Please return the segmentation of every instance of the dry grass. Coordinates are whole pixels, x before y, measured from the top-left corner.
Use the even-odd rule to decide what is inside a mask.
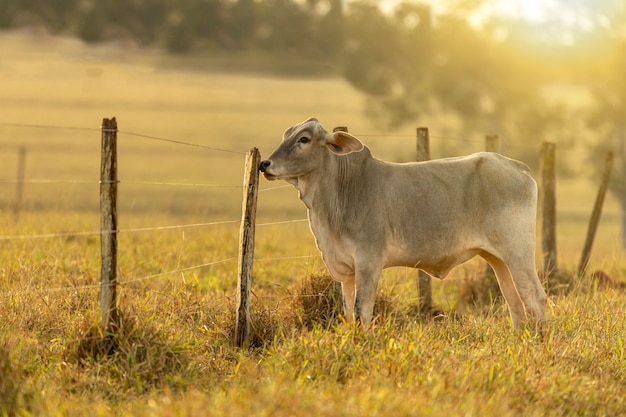
[[[316,113],[328,126],[347,124],[365,132],[367,124],[360,112],[360,97],[339,80],[282,80],[248,76],[160,71],[151,66],[149,57],[119,60],[120,53],[109,46],[91,51],[71,42],[50,40],[46,45],[1,36],[2,48],[13,57],[0,67],[3,84],[0,121],[35,124],[94,126],[94,132],[0,126],[0,147],[10,155],[20,144],[28,144],[27,179],[89,179],[87,184],[27,184],[22,216],[15,220],[10,210],[15,184],[0,184],[0,236],[94,230],[95,235],[1,240],[0,245],[0,414],[50,416],[150,416],[435,415],[559,416],[564,415],[620,415],[626,413],[623,391],[626,381],[626,297],[621,289],[626,269],[617,237],[616,202],[609,199],[590,265],[608,274],[571,285],[571,274],[562,276],[568,291],[553,291],[549,303],[550,317],[542,334],[512,331],[506,309],[491,281],[481,279],[482,263],[460,267],[446,282],[433,281],[435,302],[446,314],[426,321],[418,316],[413,272],[395,268],[384,272],[373,331],[342,322],[330,279],[324,271],[306,222],[259,226],[257,232],[251,350],[237,350],[232,344],[238,225],[234,223],[131,232],[127,230],[240,219],[241,189],[137,184],[130,180],[241,185],[243,155],[222,154],[120,135],[120,225],[119,262],[121,323],[119,331],[108,339],[98,331],[99,227],[98,209],[99,120],[117,114],[121,129],[243,151],[256,144],[265,154],[274,147],[286,125]],[[587,183],[559,185],[559,259],[562,270],[573,269],[586,224],[587,205],[595,190]],[[306,213],[291,187],[260,193],[259,223],[303,218]],[[376,154],[406,154],[412,143],[371,137]],[[16,160],[10,157],[0,167],[0,178],[14,178]],[[264,183],[263,188],[284,184]]]
[[[8,410],[23,410],[34,415],[195,415],[243,415],[252,411],[259,415],[291,415],[298,410],[307,414],[361,415],[366,411],[371,414],[431,414],[566,415],[592,409],[594,414],[618,414],[626,410],[622,395],[626,366],[621,336],[626,329],[624,292],[598,285],[594,292],[582,284],[550,297],[550,316],[543,338],[530,332],[513,333],[504,303],[493,303],[499,297],[476,298],[459,314],[425,321],[415,314],[415,298],[401,287],[383,285],[377,305],[377,318],[372,332],[342,322],[333,297],[333,285],[326,273],[309,273],[300,259],[256,265],[251,350],[239,351],[232,346],[234,299],[233,263],[121,285],[122,326],[114,338],[103,338],[97,327],[97,289],[80,287],[97,281],[97,250],[82,240],[48,240],[28,241],[3,246],[3,265],[0,319],[0,342],[3,352],[1,393]],[[121,271],[129,271],[131,253],[137,254],[132,277],[147,276],[159,270],[202,262],[202,252],[223,258],[230,249],[213,247],[213,240],[191,234],[182,241],[179,233],[168,233],[133,242],[137,250],[130,253],[125,245]],[[277,228],[272,233],[262,234],[256,243],[260,248],[271,247],[275,239],[290,245],[298,242],[292,231]],[[237,227],[222,226],[213,232],[223,241],[237,234]],[[436,296],[447,290],[444,283],[434,282]],[[452,306],[459,310],[463,295],[448,294],[458,301]],[[136,262],[148,253],[158,253],[142,262]],[[399,279],[387,273],[387,282]],[[61,215],[54,220],[62,226]],[[47,287],[63,289],[48,292]]]

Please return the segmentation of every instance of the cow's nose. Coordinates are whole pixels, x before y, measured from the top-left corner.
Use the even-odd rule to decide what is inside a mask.
[[[261,172],[265,172],[267,168],[271,165],[271,161],[267,160],[265,160],[261,162],[259,167]]]

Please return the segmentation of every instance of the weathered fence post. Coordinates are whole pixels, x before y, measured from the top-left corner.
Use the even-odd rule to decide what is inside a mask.
[[[586,237],[578,269],[578,276],[581,277],[583,276],[587,267],[590,257],[593,243],[602,210],[604,200],[609,184],[612,168],[614,156],[612,152],[608,152],[606,156],[605,164],[603,173],[590,220]]]
[[[555,154],[556,144],[549,142],[543,142],[541,150],[541,158],[540,162],[541,178],[542,227],[542,243],[543,265],[544,274],[548,279],[557,269],[556,227],[556,183]]]
[[[498,135],[486,135],[485,138],[485,149],[487,152],[491,152],[500,153],[501,143],[500,145],[500,140]]]
[[[432,293],[431,276],[420,269],[418,272],[418,286],[419,308],[421,314],[427,314],[431,312],[433,308]],[[429,132],[427,127],[417,127],[417,143],[416,147],[417,151],[417,155],[416,159],[418,162],[430,160],[429,137]]]
[[[237,347],[244,347],[249,343],[251,291],[254,254],[255,229],[258,193],[260,154],[258,148],[252,148],[246,155],[242,211],[239,241],[238,282],[238,290],[236,298],[236,317],[234,342]]]
[[[500,141],[498,135],[485,135],[485,151],[489,152],[500,153]],[[492,268],[488,263],[485,270],[485,277],[490,278],[495,278],[495,273]]]
[[[14,205],[14,217],[16,221],[19,217],[22,206],[23,193],[25,176],[25,163],[27,150],[26,146],[21,146],[18,151],[17,177],[16,178],[16,199]]]
[[[101,130],[101,168],[100,191],[101,227],[101,264],[100,305],[101,327],[105,335],[110,335],[115,331],[119,323],[119,318],[117,306],[117,182],[117,123],[115,117],[111,119],[103,119]]]

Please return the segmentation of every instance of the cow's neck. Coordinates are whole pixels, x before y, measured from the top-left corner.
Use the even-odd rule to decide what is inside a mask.
[[[317,222],[321,222],[339,234],[346,227],[346,222],[354,216],[355,207],[351,201],[358,195],[361,172],[366,159],[372,156],[367,148],[361,152],[345,156],[328,155],[320,169],[296,179],[291,182],[299,192],[299,197],[309,210],[311,218]]]
[[[310,174],[299,177],[295,179],[287,180],[299,191],[299,197],[303,202],[308,209],[313,210],[315,197],[319,183],[318,179]]]

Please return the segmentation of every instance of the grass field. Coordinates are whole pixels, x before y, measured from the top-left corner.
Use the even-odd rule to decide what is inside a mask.
[[[362,415],[505,416],[621,415],[626,413],[626,352],[624,348],[626,297],[618,288],[598,288],[589,280],[577,283],[571,291],[550,295],[548,320],[543,331],[512,332],[506,308],[499,299],[475,305],[463,298],[468,282],[480,276],[484,265],[473,261],[457,269],[447,281],[433,283],[435,303],[448,314],[436,320],[421,320],[416,314],[416,271],[399,268],[384,271],[376,327],[369,332],[334,319],[324,320],[319,287],[301,295],[312,284],[323,285],[324,268],[306,222],[274,223],[302,219],[307,215],[293,188],[262,181],[254,269],[254,310],[253,349],[237,350],[230,343],[233,321],[244,152],[256,145],[265,156],[277,145],[285,128],[310,116],[317,116],[325,126],[347,125],[382,158],[409,161],[414,153],[413,129],[382,133],[363,115],[363,97],[340,79],[289,79],[181,68],[157,51],[137,51],[116,44],[89,48],[73,40],[0,33],[0,153],[0,337],[0,411],[7,415],[58,416],[223,416]],[[98,318],[100,121],[116,115],[119,133],[119,255],[120,303],[124,324],[112,347],[102,343],[97,327]],[[576,267],[596,186],[587,180],[564,180],[557,183],[559,263],[566,272]],[[623,282],[626,266],[619,240],[618,203],[609,195],[589,268],[602,269],[616,281]],[[23,208],[16,219],[12,209],[16,193],[17,152],[20,146],[27,146]],[[159,141],[155,137],[176,140],[231,152]],[[443,127],[431,129],[433,137],[456,137]],[[481,149],[480,140],[461,145],[468,152]],[[86,232],[82,235],[57,235],[68,232]]]

